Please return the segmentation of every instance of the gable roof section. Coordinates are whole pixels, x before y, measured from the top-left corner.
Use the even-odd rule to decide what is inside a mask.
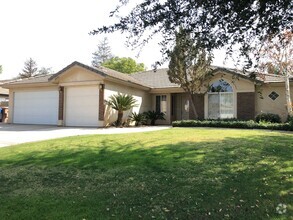
[[[248,72],[248,74],[246,74],[242,71],[236,69],[213,66],[212,65],[212,69],[214,69],[214,72],[221,71],[228,73],[235,74],[240,77],[242,78],[249,79],[247,80],[258,82],[265,83],[284,82],[284,78],[282,75],[264,74],[256,74],[256,78],[250,77],[250,74],[252,74],[252,72]],[[293,81],[293,77],[291,74],[290,79],[290,81]]]
[[[121,81],[137,85],[138,86],[144,87],[146,89],[150,89],[150,87],[149,87],[140,81],[139,81],[127,74],[122,73],[104,67],[100,67],[96,68],[88,66],[79,62],[75,61],[58,72],[57,73],[43,76],[37,76],[25,79],[20,79],[8,82],[2,86],[7,88],[11,86],[24,85],[45,83],[53,85],[52,84],[52,83],[56,78],[60,76],[64,73],[69,69],[75,66],[79,66],[80,67],[88,70],[94,73],[98,74],[106,79],[111,80]]]
[[[285,81],[285,78],[283,76],[279,75],[267,74],[262,74],[264,75],[260,75],[258,78],[263,81],[265,82],[263,83],[276,83],[281,82],[281,83]],[[290,78],[290,81],[293,81],[293,76],[291,74]]]
[[[78,66],[84,68],[101,76],[107,79],[108,78],[109,80],[113,79],[135,84],[140,86],[147,87],[146,85],[127,74],[121,73],[117,71],[100,66],[101,67],[91,67],[89,66],[76,61],[66,67],[49,78],[50,82],[51,81],[55,79],[74,66]]]

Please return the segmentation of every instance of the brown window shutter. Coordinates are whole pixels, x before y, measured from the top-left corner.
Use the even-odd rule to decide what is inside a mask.
[[[239,92],[241,93],[237,93],[237,118],[243,120],[250,120],[255,118],[255,93],[253,92]]]
[[[103,121],[104,119],[104,113],[105,109],[104,102],[104,85],[102,85],[101,87],[100,85],[99,94],[99,120]]]
[[[59,87],[59,101],[58,116],[58,120],[63,120],[63,116],[64,104],[64,87]]]

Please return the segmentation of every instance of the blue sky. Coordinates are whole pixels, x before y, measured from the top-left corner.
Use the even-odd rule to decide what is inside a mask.
[[[3,72],[0,76],[0,79],[7,79],[17,76],[22,69],[26,60],[30,57],[37,61],[38,67],[51,67],[54,71],[58,71],[75,60],[90,65],[92,56],[99,42],[105,35],[95,36],[87,34],[92,30],[100,26],[112,23],[114,20],[109,18],[109,12],[112,11],[119,0],[52,0],[48,1],[36,0],[0,0],[0,63],[3,67]],[[149,70],[152,64],[156,61],[160,59],[161,55],[156,40],[145,47],[138,58],[136,56],[139,51],[133,51],[125,46],[125,37],[119,33],[107,35],[114,55],[134,58],[139,62],[144,62]],[[214,64],[223,66],[223,62],[225,54],[223,51],[216,51]],[[231,62],[225,65],[233,66]],[[125,12],[130,9],[125,8]]]

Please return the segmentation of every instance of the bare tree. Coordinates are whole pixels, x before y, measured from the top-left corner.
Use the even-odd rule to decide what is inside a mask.
[[[53,71],[51,67],[49,68],[44,67],[40,68],[40,70],[38,71],[38,75],[48,75],[53,73]]]

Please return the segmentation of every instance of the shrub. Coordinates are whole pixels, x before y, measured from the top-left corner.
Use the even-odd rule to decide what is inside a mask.
[[[174,121],[172,124],[173,127],[213,127],[232,128],[253,129],[263,129],[276,130],[280,130],[293,131],[293,125],[288,123],[272,123],[264,122],[258,123],[252,120],[248,121],[235,121],[215,120],[202,120],[204,121],[196,120],[184,120],[182,121]]]
[[[259,123],[261,121],[275,123],[281,123],[281,119],[279,115],[278,114],[268,113],[262,113],[258,115],[257,115],[255,120]]]
[[[288,115],[287,122],[293,126],[293,116]]]
[[[135,126],[137,126],[141,125],[146,124],[147,119],[146,118],[145,114],[138,113],[138,114],[134,112],[131,116],[129,116],[130,121],[131,121],[135,122]]]
[[[147,117],[145,118],[151,121],[151,123],[149,124],[154,125],[156,124],[154,123],[158,120],[165,120],[165,119],[164,115],[165,116],[163,112],[151,111],[147,111],[149,112],[145,112],[144,115]]]
[[[123,119],[123,112],[129,110],[134,107],[137,106],[135,98],[131,95],[123,94],[117,93],[119,94],[111,95],[109,98],[109,99],[105,101],[108,106],[117,111],[118,111],[118,115],[116,123],[115,123],[117,127],[119,127],[123,126],[122,117]]]

